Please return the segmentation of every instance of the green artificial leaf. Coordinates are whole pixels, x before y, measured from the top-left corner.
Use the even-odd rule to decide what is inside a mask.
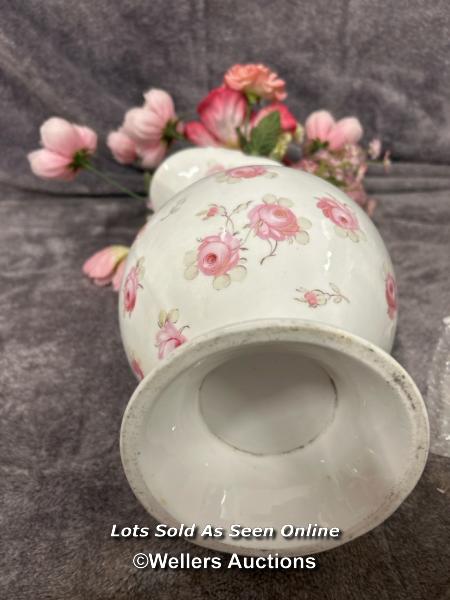
[[[251,132],[249,153],[252,155],[269,156],[274,149],[277,143],[279,137],[282,132],[280,120],[280,115],[278,111],[273,111],[263,118],[257,126]]]
[[[250,151],[250,144],[248,140],[242,132],[240,128],[239,127],[235,129],[238,137],[239,143],[239,145],[241,149],[244,153],[249,153]]]

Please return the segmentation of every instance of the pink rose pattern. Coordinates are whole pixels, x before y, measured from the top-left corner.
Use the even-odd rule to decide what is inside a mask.
[[[243,241],[236,231],[234,217],[248,208],[250,201],[237,205],[231,212],[223,205],[211,204],[209,208],[196,214],[204,220],[219,216],[225,220],[224,227],[220,233],[209,235],[201,239],[198,247],[186,253],[184,259],[185,270],[184,275],[187,280],[194,280],[200,273],[208,277],[212,277],[212,284],[215,290],[221,290],[228,287],[233,281],[243,281],[248,271],[245,266],[246,259],[242,254],[248,249],[244,247]]]
[[[261,265],[267,259],[276,255],[278,243],[284,241],[305,244],[309,243],[309,235],[307,231],[311,226],[311,222],[305,218],[296,216],[289,207],[293,205],[292,201],[286,198],[277,197],[272,194],[266,194],[260,203],[248,211],[252,201],[239,204],[230,212],[224,205],[210,204],[208,208],[198,213],[202,220],[208,220],[217,217],[223,218],[225,222],[221,233],[207,236],[200,240],[200,244],[197,249],[187,252],[184,259],[185,269],[184,274],[186,279],[191,280],[197,277],[199,273],[213,277],[213,286],[217,291],[226,288],[234,281],[241,281],[246,277],[247,269],[245,265],[246,259],[242,254],[248,249],[244,246],[251,234],[265,241],[269,247],[269,252],[260,261]],[[249,230],[246,236],[243,240],[236,229],[234,219],[237,214],[247,210],[248,222],[242,227]],[[259,167],[242,167],[248,176],[258,176],[261,172]]]
[[[125,279],[123,286],[123,304],[125,313],[131,315],[135,307],[139,288],[144,288],[140,282],[140,281],[144,273],[144,259],[142,256],[129,271]]]
[[[360,228],[360,226],[356,216],[348,206],[338,201],[332,197],[323,197],[318,199],[317,207],[322,210],[324,216],[330,220],[335,226],[335,231],[338,236],[346,238],[347,237],[354,242],[358,242],[366,237]]]
[[[233,184],[248,179],[252,179],[256,177],[260,177],[273,178],[277,177],[277,173],[269,170],[269,169],[263,166],[242,166],[233,168],[217,173],[215,179],[219,182],[223,182]]]
[[[250,234],[270,244],[270,253],[260,260],[260,265],[269,257],[274,256],[278,244],[282,242],[306,244],[310,241],[308,231],[312,224],[308,219],[296,216],[291,208],[294,203],[286,198],[266,194],[260,203],[248,210],[253,201],[243,202],[230,211],[224,205],[212,204],[197,214],[205,221],[217,218],[224,218],[225,222],[221,232],[209,235],[199,240],[199,244],[196,249],[186,253],[184,261],[185,267],[184,277],[189,281],[201,274],[212,278],[213,286],[216,290],[224,289],[234,281],[243,281],[247,273],[246,260],[243,254],[248,250],[245,246]],[[317,206],[323,213],[325,217],[333,222],[337,233],[343,237],[349,237],[353,242],[365,238],[355,214],[344,204],[331,197],[318,198]],[[160,360],[165,357],[176,348],[188,341],[183,332],[188,326],[180,328],[175,327],[179,314],[178,309],[173,309],[167,313],[161,310],[158,321],[159,329],[156,334],[156,345]],[[298,302],[307,304],[309,308],[316,309],[332,302],[336,304],[350,301],[340,290],[336,284],[329,282],[330,291],[317,288],[311,289],[300,287],[296,289],[299,295],[294,298]],[[135,306],[144,270],[143,263],[144,259],[140,258],[127,274],[123,288],[123,302],[125,312],[131,315]],[[388,314],[391,319],[395,318],[397,310],[397,299],[396,284],[393,275],[385,270],[385,292]],[[231,175],[237,179],[261,176],[266,168],[238,167]],[[248,222],[241,228],[249,230],[244,240],[235,226],[235,216],[247,210]],[[130,365],[138,379],[142,379],[144,375],[139,361],[133,357]],[[184,196],[164,218],[177,211],[186,200]]]
[[[392,274],[388,273],[385,279],[385,294],[387,305],[387,312],[390,319],[394,321],[397,311],[397,289],[395,280]]]
[[[286,241],[290,243],[296,242],[303,245],[309,243],[309,235],[307,230],[311,228],[311,223],[308,219],[301,217],[297,217],[290,208],[294,203],[287,198],[277,197],[272,194],[266,194],[263,198],[261,203],[253,207],[248,213],[249,223],[246,225],[253,234],[268,243],[270,249],[269,253],[260,260],[260,264],[263,264],[265,260],[276,255],[276,252],[279,242]]]
[[[181,333],[189,326],[185,326],[179,329],[175,325],[177,322],[179,317],[179,313],[178,309],[173,309],[168,312],[162,310],[159,315],[158,322],[159,329],[156,335],[156,346],[158,350],[158,358],[163,359],[175,349],[186,342],[187,338]]]
[[[328,292],[320,289],[312,289],[310,290],[303,287],[296,288],[296,291],[300,293],[300,296],[293,299],[299,302],[306,303],[311,308],[317,308],[326,305],[329,301],[337,304],[343,301],[349,303],[350,301],[347,297],[343,295],[337,285],[330,282],[329,285],[332,291]]]

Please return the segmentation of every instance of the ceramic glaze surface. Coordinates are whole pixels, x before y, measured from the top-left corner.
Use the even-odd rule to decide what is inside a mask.
[[[156,171],[152,178],[149,195],[151,203],[155,211],[160,210],[175,194],[208,175],[221,172],[234,167],[252,165],[256,163],[267,165],[280,165],[276,161],[266,158],[249,156],[239,151],[222,148],[190,148],[175,153],[165,160]]]
[[[397,308],[396,290],[392,264],[380,235],[367,215],[341,191],[322,180],[309,174],[279,166],[263,165],[236,168],[211,175],[182,191],[157,212],[136,239],[129,255],[119,302],[120,323],[126,351],[136,373],[146,375],[163,359],[182,345],[211,330],[254,319],[295,318],[328,324],[357,335],[388,351],[392,346],[396,326]]]
[[[137,237],[128,257],[118,306],[123,341],[132,369],[141,382],[130,401],[122,422],[121,456],[129,483],[147,510],[164,523],[177,526],[182,523],[223,527],[228,532],[232,524],[280,529],[288,523],[338,527],[343,532],[338,541],[315,539],[287,540],[280,537],[263,541],[224,538],[220,540],[196,539],[196,543],[220,550],[260,555],[275,552],[298,555],[326,550],[351,540],[378,525],[394,511],[414,487],[424,467],[428,449],[428,422],[423,400],[408,374],[389,356],[397,321],[397,293],[391,261],[376,228],[366,214],[341,191],[310,174],[272,164],[250,165],[246,162],[214,173],[180,191],[169,202],[161,195],[162,206]],[[177,173],[189,172],[193,161],[218,159],[221,150],[198,150],[169,159],[169,168],[160,167],[156,183],[166,192],[181,185]]]

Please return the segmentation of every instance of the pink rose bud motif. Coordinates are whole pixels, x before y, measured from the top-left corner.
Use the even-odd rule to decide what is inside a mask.
[[[179,329],[175,325],[179,318],[179,309],[173,309],[168,312],[161,310],[159,314],[158,323],[159,330],[156,335],[156,346],[158,349],[158,358],[163,359],[175,349],[186,342],[187,338],[181,333],[189,326],[185,326]]]
[[[268,258],[276,255],[278,243],[286,240],[290,243],[296,242],[304,245],[309,243],[309,236],[308,231],[311,227],[311,222],[307,219],[303,217],[297,217],[291,209],[293,203],[289,198],[277,197],[272,194],[267,194],[262,198],[262,202],[251,209],[248,213],[249,222],[247,226],[254,235],[268,242],[270,249],[270,253],[261,259],[260,265]]]
[[[342,294],[339,288],[336,284],[330,282],[329,287],[333,291],[329,292],[319,289],[309,289],[302,287],[297,288],[296,291],[300,293],[300,296],[294,298],[297,302],[306,303],[311,308],[317,308],[326,305],[329,301],[337,304],[343,301],[350,303],[350,300]]]
[[[138,292],[139,288],[143,288],[141,281],[144,274],[144,258],[142,257],[132,266],[125,279],[122,290],[123,296],[123,304],[125,313],[131,316],[136,304]]]
[[[387,312],[390,319],[394,320],[397,312],[397,288],[395,280],[392,274],[388,273],[385,280],[385,295],[388,309]]]
[[[144,374],[139,361],[134,357],[133,356],[130,365],[133,372],[139,381],[140,381],[144,378]]]
[[[359,223],[356,216],[348,206],[339,202],[334,197],[323,197],[319,199],[318,198],[317,207],[322,210],[324,216],[330,220],[335,226],[335,230],[336,234],[343,238],[347,237],[354,242],[358,242],[361,240],[365,239],[365,235],[360,228]]]
[[[240,166],[242,167],[237,167],[218,173],[215,178],[217,182],[224,182],[230,184],[238,183],[247,179],[252,179],[258,177],[274,178],[278,176],[277,173],[273,172],[262,166]]]
[[[203,220],[207,220],[220,214],[220,208],[219,206],[215,204],[211,204],[208,209],[199,212],[197,215],[198,216],[202,217]]]

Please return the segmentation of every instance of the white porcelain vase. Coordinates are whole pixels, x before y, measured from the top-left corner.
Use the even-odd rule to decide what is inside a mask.
[[[331,549],[372,529],[389,516],[413,489],[423,470],[428,450],[428,421],[421,395],[408,374],[390,355],[398,317],[394,270],[382,239],[368,216],[340,190],[313,175],[227,150],[195,148],[170,157],[155,174],[151,194],[156,213],[138,236],[128,258],[119,304],[120,325],[126,353],[140,383],[126,408],[121,431],[121,454],[128,481],[145,508],[163,523],[223,527],[223,539],[197,537],[194,542],[222,551],[260,555],[272,553],[300,555]],[[286,539],[279,532],[288,524],[339,528],[342,533],[336,540],[306,537]],[[228,533],[234,525],[271,528],[279,534],[267,539],[229,537]]]

